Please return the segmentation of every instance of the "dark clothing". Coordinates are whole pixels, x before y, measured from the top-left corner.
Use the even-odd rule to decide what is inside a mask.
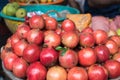
[[[4,6],[8,3],[8,0],[0,0],[0,12]]]
[[[2,46],[6,44],[6,41],[7,39],[11,34],[4,22],[2,21],[4,21],[0,16],[0,50]],[[8,3],[8,0],[0,0],[0,12],[2,10],[4,6]],[[0,73],[0,75],[1,75],[1,74]]]
[[[103,16],[112,18],[116,16],[116,15],[120,15],[120,5],[114,5],[107,7],[98,9],[94,9],[90,7],[89,6],[87,2],[87,0],[85,2],[84,9],[85,13],[89,13],[88,12],[92,14],[93,16],[98,15],[103,15]]]

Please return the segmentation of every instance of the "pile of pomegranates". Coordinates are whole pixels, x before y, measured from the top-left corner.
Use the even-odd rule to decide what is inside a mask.
[[[13,35],[8,38],[6,43],[3,47],[1,53],[1,58],[4,66],[7,70],[12,72],[16,77],[27,80],[106,80],[118,78],[120,75],[120,36],[116,35],[108,35],[108,33],[103,30],[97,29],[99,30],[94,30],[90,27],[88,27],[84,29],[80,32],[77,30],[75,25],[73,21],[69,19],[66,19],[60,23],[56,21],[57,20],[45,14],[41,14],[43,15],[35,15],[27,19],[26,20],[23,24],[19,25],[17,30]]]

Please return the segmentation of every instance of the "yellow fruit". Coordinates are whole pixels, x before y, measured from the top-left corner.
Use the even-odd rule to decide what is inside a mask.
[[[47,2],[52,2],[54,0],[47,0]]]
[[[17,2],[12,2],[13,8],[14,6],[17,10],[20,6]]]
[[[2,12],[2,13],[6,15],[6,11],[7,5],[3,7]]]
[[[40,0],[41,3],[46,3],[48,1],[46,0]]]
[[[120,28],[119,27],[116,31],[118,36],[119,35],[120,37]]]
[[[9,3],[7,4],[3,7],[2,12],[3,14],[7,15],[7,11],[6,13],[7,9],[7,6],[9,6],[13,4]]]
[[[14,16],[16,12],[17,9],[11,4],[9,4],[8,6],[7,4],[6,11],[6,15],[10,16]]]
[[[23,8],[19,8],[16,12],[16,14],[15,14],[17,18],[23,18],[27,15],[27,11]]]

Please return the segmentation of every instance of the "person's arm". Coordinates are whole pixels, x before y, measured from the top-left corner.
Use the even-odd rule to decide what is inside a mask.
[[[81,11],[80,6],[75,0],[68,0],[68,2],[69,6],[70,6],[77,9]]]
[[[115,4],[120,4],[120,0],[86,0],[88,1],[88,5],[93,8],[101,8]]]

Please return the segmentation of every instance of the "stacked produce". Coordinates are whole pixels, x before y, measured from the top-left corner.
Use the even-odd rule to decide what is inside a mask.
[[[38,0],[39,2],[44,3],[49,2],[53,2],[57,0]]]
[[[9,71],[11,71],[16,77],[21,78],[27,80],[106,80],[118,78],[120,75],[120,37],[116,32],[112,32],[112,34],[101,29],[97,29],[95,30],[91,27],[92,23],[92,19],[89,21],[91,21],[89,25],[86,26],[89,26],[80,31],[76,28],[76,24],[70,19],[65,19],[63,22],[59,23],[53,18],[45,14],[41,14],[43,15],[35,15],[30,18],[26,19],[26,20],[23,24],[19,25],[17,30],[13,35],[9,37],[1,52],[1,58],[3,62],[4,67]],[[82,22],[83,25],[86,22]]]
[[[19,2],[26,3],[30,0],[11,0],[11,2],[15,2],[13,1]]]
[[[58,1],[56,0],[9,0],[12,2],[25,3],[30,3],[28,2],[33,3],[48,3]]]
[[[16,2],[11,2],[13,3],[9,3],[4,6],[2,10],[3,14],[5,14],[5,15],[19,18],[23,18],[27,15],[27,11],[23,8],[20,8],[20,5]]]

